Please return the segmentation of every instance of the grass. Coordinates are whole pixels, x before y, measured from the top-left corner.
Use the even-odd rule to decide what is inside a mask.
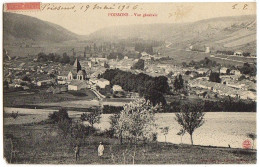
[[[89,136],[84,140],[76,140],[69,137],[64,137],[56,125],[41,123],[22,125],[4,125],[4,154],[8,162],[10,162],[10,151],[11,153],[10,139],[11,137],[14,144],[14,149],[19,151],[17,155],[13,160],[12,163],[23,164],[77,164],[133,164],[133,155],[135,164],[202,164],[223,163],[227,164],[238,163],[256,163],[256,151],[250,150],[226,148],[211,147],[201,146],[181,145],[166,143],[158,143],[154,142],[149,144],[138,144],[135,149],[134,145],[127,144],[120,145],[118,140],[114,138],[109,138],[106,136],[98,135],[100,136],[94,135]],[[73,148],[76,143],[80,143],[80,153],[81,159],[76,162],[74,158],[74,153]],[[97,155],[97,148],[100,141],[104,142],[105,149],[103,158],[99,158]]]
[[[21,91],[4,93],[4,106],[7,107],[19,107],[25,105],[29,105],[43,103],[63,102],[66,101],[86,100],[90,100],[94,98],[95,98],[95,96],[93,92],[89,90],[83,90],[76,93],[72,92],[71,91],[58,94],[46,93],[47,88],[43,88],[39,89],[36,89],[40,91],[33,90],[29,91],[32,93],[26,95],[26,91]]]
[[[159,63],[166,64],[172,64],[181,65],[182,63],[183,62],[190,63],[192,60],[197,61],[203,60],[206,56],[207,57],[212,60],[216,61],[216,62],[226,66],[230,66],[234,65],[235,66],[239,65],[243,65],[243,63],[247,62],[251,63],[255,62],[255,59],[246,58],[242,57],[226,56],[222,55],[215,55],[218,57],[226,58],[228,57],[228,59],[235,60],[235,61],[226,60],[210,57],[211,54],[210,53],[206,53],[193,51],[187,51],[179,49],[169,48],[168,47],[165,51],[164,55],[167,56],[168,56],[174,60],[166,61],[162,61]],[[238,61],[244,61],[242,62],[236,62]],[[213,55],[215,54],[213,53],[212,53]]]

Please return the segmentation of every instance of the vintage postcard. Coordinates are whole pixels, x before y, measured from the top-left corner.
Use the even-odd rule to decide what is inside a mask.
[[[256,2],[174,3],[53,3],[28,2],[24,3],[3,3],[3,81],[3,136],[4,158],[6,163],[15,164],[179,164],[256,164],[257,158],[256,106],[257,102],[256,77],[257,58],[256,47]]]

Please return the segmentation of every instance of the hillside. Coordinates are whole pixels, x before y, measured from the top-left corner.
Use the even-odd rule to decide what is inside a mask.
[[[99,39],[101,40],[106,39],[108,40],[115,39],[140,37],[141,38],[153,40],[163,40],[168,41],[172,43],[171,47],[182,49],[186,48],[190,45],[209,46],[213,50],[232,50],[243,49],[243,51],[248,51],[252,53],[256,53],[256,16],[250,15],[244,15],[246,16],[225,17],[208,19],[190,23],[174,24],[160,24],[140,25],[118,26],[111,27],[102,29],[93,33],[88,36],[92,39]]]
[[[40,20],[36,18],[19,14],[9,13],[4,13],[3,20],[3,25],[4,46],[8,49],[9,53],[13,52],[12,55],[16,55],[21,52],[15,48],[10,49],[9,46],[19,46],[23,49],[26,45],[33,46],[44,43],[48,45],[41,45],[46,48],[50,48],[50,46],[57,46],[58,43],[62,44],[66,41],[69,46],[76,45],[72,47],[78,46],[79,41],[89,40],[110,41],[112,42],[118,39],[137,38],[135,37],[151,40],[156,40],[165,41],[170,44],[167,49],[180,49],[182,50],[187,48],[191,45],[201,47],[209,46],[212,51],[221,50],[240,50],[254,54],[256,53],[256,16],[252,15],[229,17],[213,18],[189,23],[175,24],[150,24],[117,26],[109,27],[99,30],[87,36],[81,36],[73,33],[56,24]],[[34,52],[30,51],[23,53],[25,55],[37,53],[38,49]],[[57,47],[51,50],[53,53]],[[72,43],[69,41],[75,41]]]
[[[67,30],[62,27],[55,24],[40,20],[36,18],[19,14],[10,13],[4,12],[3,15],[3,31],[4,45],[9,44],[18,43],[16,42],[32,43],[47,42],[56,43],[70,40],[77,39],[78,37],[79,36]]]

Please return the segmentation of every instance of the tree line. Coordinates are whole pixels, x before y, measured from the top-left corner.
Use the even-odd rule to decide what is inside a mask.
[[[120,85],[125,91],[134,92],[138,92],[139,96],[143,97],[148,100],[150,100],[153,105],[155,105],[159,103],[166,104],[166,101],[164,97],[164,94],[168,93],[170,89],[167,80],[169,79],[165,76],[153,77],[143,73],[135,74],[117,69],[107,69],[103,74],[99,75],[99,78],[103,78],[109,80],[112,85]]]
[[[145,52],[152,55],[153,53],[153,46],[149,44],[140,43],[136,43],[135,46],[135,51],[141,52]]]
[[[200,103],[202,106],[204,111],[211,112],[235,112],[256,112],[256,102],[247,100],[243,100],[239,99],[239,100],[229,97],[227,97],[217,101],[203,100],[194,101],[190,101],[190,103],[195,104]],[[175,112],[179,112],[182,105],[186,103],[186,100],[184,100],[176,99],[176,100],[164,106],[164,107],[160,112],[170,113]]]
[[[234,55],[235,52],[233,51],[224,51],[218,50],[217,49],[216,54],[229,55]],[[249,52],[244,52],[241,54],[245,57],[248,57],[252,54]]]
[[[60,55],[56,53],[52,53],[46,54],[42,52],[40,52],[37,56],[37,61],[40,62],[46,62],[50,61],[57,62],[65,64],[71,64],[71,66],[74,62],[76,58],[74,57],[70,57],[66,52],[61,55]]]
[[[257,72],[256,65],[247,63],[243,63],[245,64],[243,66],[239,68],[239,71],[243,74],[247,75],[256,76],[256,70]]]
[[[220,66],[220,64],[215,61],[211,60],[207,57],[206,56],[203,60],[199,61],[197,61],[197,62],[193,60],[188,64],[185,62],[182,63],[183,67],[194,67],[195,69],[204,68],[210,68],[218,66]]]

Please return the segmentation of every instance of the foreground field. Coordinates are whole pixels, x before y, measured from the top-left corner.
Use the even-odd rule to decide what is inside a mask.
[[[7,92],[4,92],[4,106],[7,107],[26,107],[26,105],[31,106],[29,105],[36,106],[38,105],[36,104],[45,103],[57,103],[70,101],[83,100],[91,100],[96,98],[95,94],[90,90],[84,90],[76,92],[74,91],[62,92],[64,93],[56,94],[48,93],[46,92],[47,88],[42,88],[40,89],[36,89],[28,91]]]
[[[4,154],[7,161],[12,163],[53,164],[73,164],[77,163],[82,164],[144,164],[213,164],[218,163],[223,164],[250,163],[256,163],[256,151],[252,150],[226,148],[180,145],[165,143],[159,143],[155,142],[148,144],[140,144],[134,147],[134,145],[126,144],[120,145],[117,139],[108,137],[105,135],[94,135],[88,136],[83,140],[81,142],[80,152],[81,158],[79,161],[75,161],[73,147],[79,141],[68,137],[64,137],[56,125],[42,123],[37,124],[19,125],[4,125]],[[97,155],[97,148],[100,141],[104,143],[105,148],[104,157],[100,159]],[[15,150],[17,153],[15,157],[11,159],[11,150]],[[11,145],[11,140],[13,143],[13,148]]]

